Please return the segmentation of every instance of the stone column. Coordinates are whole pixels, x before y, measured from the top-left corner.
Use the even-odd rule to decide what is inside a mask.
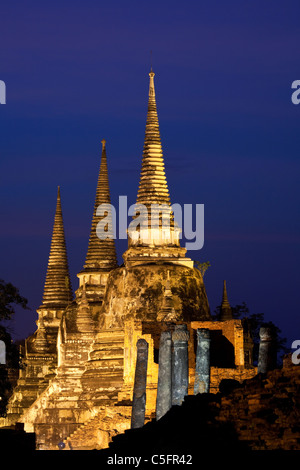
[[[258,368],[257,373],[265,373],[275,367],[274,352],[273,333],[271,328],[267,327],[261,327],[259,332],[260,340],[259,347]]]
[[[146,396],[147,371],[148,355],[148,344],[146,340],[141,338],[137,342],[137,354],[135,376],[133,395],[132,413],[131,422],[131,428],[139,428],[143,426],[145,418]]]
[[[195,374],[194,393],[195,395],[199,393],[209,393],[210,383],[210,333],[209,329],[202,328],[197,330],[197,340],[196,363]]]
[[[6,346],[4,341],[0,340],[0,364],[6,364]]]
[[[181,405],[185,397],[188,393],[189,368],[188,359],[188,345],[189,333],[185,324],[180,325],[175,325],[175,327],[172,336],[173,344],[172,367],[172,405]]]
[[[171,408],[172,404],[172,336],[171,331],[162,331],[160,339],[159,350],[159,361],[158,384],[157,389],[156,412],[156,420],[158,420]]]

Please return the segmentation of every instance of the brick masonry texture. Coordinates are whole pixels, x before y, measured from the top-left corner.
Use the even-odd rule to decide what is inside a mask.
[[[199,452],[238,450],[246,451],[269,450],[300,450],[299,400],[300,376],[300,366],[286,366],[281,369],[273,370],[264,375],[258,375],[251,379],[245,380],[242,384],[232,380],[224,380],[221,385],[221,391],[216,394],[199,394],[195,396],[188,395],[181,407],[173,406],[169,412],[157,422],[153,420],[145,425],[143,429],[137,430],[128,430],[123,434],[115,437],[108,450],[101,451],[102,455],[106,456],[114,453],[130,455],[135,449],[139,449],[139,455],[151,456],[155,453],[185,454],[190,453],[195,458],[199,457]]]

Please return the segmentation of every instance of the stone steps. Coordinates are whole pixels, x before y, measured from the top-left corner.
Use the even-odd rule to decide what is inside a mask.
[[[89,450],[106,448],[114,435],[120,432],[123,432],[130,427],[131,419],[131,407],[111,406],[101,410],[92,418],[86,423],[83,424],[74,431],[68,438],[64,440],[65,446],[65,450]],[[115,425],[112,426],[112,421]]]
[[[86,423],[84,423],[75,430],[68,438],[64,440],[66,446],[66,450],[90,450],[94,448],[96,443],[94,443],[95,439],[95,433],[96,435],[95,429],[99,420],[99,416],[97,415],[92,418]],[[91,434],[89,441],[86,441],[87,434]],[[89,442],[89,446],[82,443],[84,442]]]
[[[123,383],[124,355],[124,330],[117,331],[103,331],[97,334],[96,340],[91,346],[91,353],[84,369],[68,367],[60,367],[60,373],[53,383],[54,389],[52,393],[45,398],[43,414],[46,423],[41,423],[40,433],[41,448],[56,448],[60,440],[60,436],[66,438],[64,442],[78,434],[78,443],[71,448],[85,450],[94,449],[102,439],[107,439],[107,430],[102,431],[102,417],[106,424],[107,416],[103,414],[98,424],[94,420],[94,413],[98,410],[105,410],[106,414],[108,408],[112,408],[118,399],[118,394],[122,387]],[[52,422],[55,422],[55,437],[51,429]],[[107,423],[105,429],[109,429]],[[66,448],[71,449],[67,444]]]
[[[115,426],[122,431],[124,425],[126,427],[130,426],[130,420],[131,408],[125,412],[125,418],[120,415],[121,407],[113,407],[118,398],[118,394],[123,384],[124,356],[124,330],[106,330],[98,333],[89,356],[86,370],[81,378],[81,384],[83,388],[83,392],[80,396],[80,401],[85,402],[99,409],[98,414],[85,423],[79,424],[77,428],[64,442],[66,446],[66,450],[72,449],[77,450],[90,450],[107,446],[110,439],[111,428],[115,430]],[[108,410],[115,410],[119,410],[111,412],[111,417],[108,417]],[[115,420],[114,426],[111,427],[111,419]]]

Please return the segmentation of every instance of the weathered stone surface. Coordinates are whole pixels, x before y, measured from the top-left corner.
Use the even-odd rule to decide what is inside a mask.
[[[156,420],[160,419],[172,406],[172,336],[171,331],[162,331],[160,340],[159,353],[159,369],[157,389],[156,414]]]
[[[261,327],[259,332],[260,340],[259,346],[258,369],[258,373],[265,373],[275,367],[274,346],[273,341],[274,341],[272,329],[267,327]]]
[[[148,344],[146,340],[141,338],[137,342],[137,350],[136,365],[134,386],[133,393],[132,413],[131,422],[131,428],[138,428],[143,426],[145,421],[146,397],[147,374],[148,356]]]
[[[39,322],[39,326],[36,335],[34,346],[36,351],[41,352],[45,352],[46,354],[49,348],[49,347],[47,339],[47,333],[43,319],[43,316],[41,316]]]
[[[186,324],[179,324],[181,325],[176,325],[172,334],[173,347],[172,364],[172,405],[181,405],[183,401],[185,396],[188,395],[189,375],[188,345],[189,335]]]
[[[158,313],[163,303],[164,295],[164,288],[169,270],[170,274],[170,286],[172,294],[174,308],[178,316],[178,321],[207,320],[211,319],[207,297],[202,277],[198,270],[178,265],[161,265],[149,264],[130,268],[122,267],[115,269],[110,273],[107,284],[107,288],[99,318],[99,328],[122,327],[125,320],[135,320],[156,321]]]
[[[76,325],[79,332],[83,333],[83,336],[86,332],[88,334],[94,331],[95,327],[95,324],[92,317],[91,309],[90,309],[88,301],[87,301],[85,285],[84,285],[82,290],[82,294],[80,300],[77,312]]]
[[[269,371],[264,378],[260,375],[239,384],[232,390],[225,393],[211,394],[199,394],[195,396],[187,396],[181,407],[173,407],[161,420],[148,423],[140,430],[128,430],[125,434],[117,436],[110,445],[108,450],[99,454],[105,456],[113,454],[122,455],[136,455],[135,449],[139,448],[139,455],[148,456],[158,454],[171,454],[184,455],[191,454],[193,465],[197,463],[200,469],[204,454],[209,458],[217,452],[222,452],[221,457],[225,455],[238,455],[243,457],[251,454],[243,454],[238,451],[273,450],[281,451],[288,450],[300,450],[299,404],[300,398],[300,366],[292,366],[286,368]],[[197,423],[197,430],[191,423]]]
[[[300,367],[289,364],[287,368],[268,370],[264,376],[258,375],[252,379],[246,380],[226,397],[222,398],[219,420],[221,422],[229,421],[235,423],[235,428],[240,440],[247,442],[252,450],[300,450],[299,406],[300,402]]]
[[[98,333],[95,338],[93,344],[90,344],[90,352],[85,364],[85,370],[82,376],[81,380],[83,391],[80,399],[92,400],[100,402],[106,398],[116,400],[119,392],[123,383],[124,355],[124,331],[119,328],[114,330],[104,330]]]
[[[107,448],[114,436],[125,431],[130,428],[131,418],[131,406],[106,406],[99,409],[95,416],[92,417],[80,426],[63,441],[64,450],[91,450]]]
[[[199,393],[208,393],[210,385],[210,334],[209,329],[197,329],[197,341],[196,364],[195,372],[194,393],[195,395]]]
[[[6,364],[6,346],[4,341],[0,340],[0,364]]]

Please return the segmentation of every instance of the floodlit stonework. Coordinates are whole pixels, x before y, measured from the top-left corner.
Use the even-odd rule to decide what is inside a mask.
[[[240,320],[233,319],[224,284],[222,307],[222,321],[212,321],[203,277],[179,243],[179,229],[171,212],[169,239],[161,236],[162,226],[155,232],[150,228],[146,219],[140,229],[140,237],[128,240],[128,248],[123,256],[124,263],[118,267],[114,239],[109,231],[107,239],[98,239],[96,231],[101,217],[97,215],[97,206],[110,203],[106,143],[103,139],[101,161],[88,250],[83,269],[78,274],[79,286],[73,299],[69,274],[60,196],[59,190],[47,273],[42,304],[38,310],[37,330],[26,342],[23,361],[26,366],[22,371],[9,403],[7,417],[0,420],[0,426],[13,426],[17,423],[23,423],[26,432],[35,432],[37,449],[51,450],[64,449],[106,449],[113,437],[131,427],[131,418],[138,340],[146,340],[148,357],[145,416],[145,422],[155,418],[156,410],[160,339],[162,331],[184,324],[187,330],[188,368],[188,394],[194,394],[197,329],[209,329],[211,336],[211,350],[210,391],[216,393],[222,378],[232,378],[240,381],[255,376],[257,372],[251,361],[252,343]],[[151,69],[147,119],[140,182],[137,198],[137,204],[163,204],[171,206],[165,171],[157,113],[154,83],[154,74]]]

